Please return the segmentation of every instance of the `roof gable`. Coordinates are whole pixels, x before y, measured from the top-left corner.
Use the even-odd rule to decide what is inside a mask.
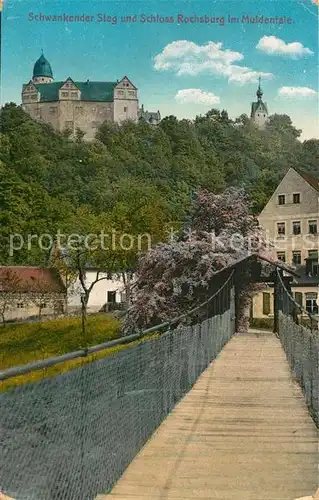
[[[123,87],[123,83],[128,83],[131,88],[135,90],[137,90],[137,89],[127,76],[125,76],[119,81],[118,81],[116,86],[117,88],[121,88]]]
[[[38,92],[38,90],[36,86],[31,79],[28,84],[24,84],[22,90],[22,94],[32,92]]]
[[[72,79],[71,77],[68,77],[60,88],[61,91],[61,89],[74,90],[79,90],[78,87]]]
[[[57,270],[52,268],[19,266],[0,266],[0,292],[27,293],[65,293],[65,288]]]
[[[268,208],[272,206],[272,203],[275,196],[282,194],[284,185],[287,181],[287,179],[291,178],[291,181],[294,182],[298,181],[298,177],[301,178],[303,183],[306,183],[312,187],[317,192],[319,192],[319,181],[314,178],[308,174],[302,174],[293,168],[291,166],[278,185],[258,217],[262,217],[264,213],[268,210]]]

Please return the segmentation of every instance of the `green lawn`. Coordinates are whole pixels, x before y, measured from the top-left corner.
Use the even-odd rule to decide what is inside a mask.
[[[66,318],[57,320],[45,321],[37,323],[6,325],[5,327],[0,327],[0,371],[13,366],[23,365],[31,362],[77,350],[85,347],[86,343],[82,335],[81,318]],[[92,346],[120,337],[120,322],[109,315],[104,314],[88,315],[86,330],[87,345]],[[0,383],[0,390],[27,382],[38,380],[46,376],[53,375],[64,372],[88,362],[128,346],[119,346],[107,351],[103,351],[87,357],[65,362],[44,370],[35,371]]]

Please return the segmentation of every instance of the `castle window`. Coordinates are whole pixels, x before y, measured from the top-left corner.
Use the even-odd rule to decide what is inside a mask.
[[[300,204],[300,193],[294,193],[293,196],[293,203],[296,204]]]
[[[68,129],[73,129],[74,125],[74,122],[72,121],[66,121],[65,123],[65,127]]]
[[[68,97],[69,96],[69,92],[63,92],[62,90],[61,95],[63,97]]]
[[[55,107],[50,107],[50,110],[49,110],[51,114],[55,114],[57,110],[57,108]]]
[[[284,205],[285,203],[285,195],[279,195],[278,198],[278,204],[280,205]]]
[[[35,94],[34,94],[29,97],[33,100],[36,100],[37,99],[37,95]]]
[[[71,96],[74,97],[78,97],[78,93],[75,91],[76,92],[71,92]]]
[[[23,309],[24,307],[24,306],[23,302],[18,302],[17,305],[18,310],[19,309]]]
[[[129,93],[129,95],[134,96],[135,94],[135,92],[131,90],[127,93]]]
[[[98,128],[99,127],[101,123],[97,121],[93,121],[92,124],[92,128]]]
[[[125,105],[124,110],[124,112],[127,112],[127,107]]]

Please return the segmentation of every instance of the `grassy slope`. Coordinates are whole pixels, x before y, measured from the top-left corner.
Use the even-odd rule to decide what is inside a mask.
[[[27,364],[33,361],[59,355],[85,347],[85,342],[82,335],[81,318],[69,318],[36,323],[8,325],[0,329],[0,370],[15,366]],[[120,346],[111,350],[105,351],[83,358],[65,362],[45,370],[36,371],[0,383],[0,390],[24,383],[39,380],[46,376],[52,376],[80,366],[95,359],[102,357],[127,346]],[[88,316],[86,333],[87,339],[87,345],[96,345],[119,337],[120,323],[113,318],[104,314]]]

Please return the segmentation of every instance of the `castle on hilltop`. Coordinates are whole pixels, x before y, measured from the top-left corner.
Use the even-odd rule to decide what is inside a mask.
[[[252,103],[251,108],[251,119],[260,129],[264,128],[268,119],[268,111],[267,104],[262,100],[263,92],[261,88],[260,76],[259,78],[259,85],[256,93],[257,97],[257,101]]]
[[[56,131],[70,130],[74,137],[77,129],[83,130],[85,140],[92,140],[99,126],[105,121],[120,123],[128,120],[134,122],[143,120],[153,125],[157,125],[161,119],[159,111],[155,112],[144,111],[144,107],[139,108],[138,89],[126,76],[116,82],[98,81],[92,81],[78,82],[69,77],[64,81],[55,81],[50,63],[43,53],[34,65],[32,79],[22,87],[22,108],[34,119],[51,124]]]

